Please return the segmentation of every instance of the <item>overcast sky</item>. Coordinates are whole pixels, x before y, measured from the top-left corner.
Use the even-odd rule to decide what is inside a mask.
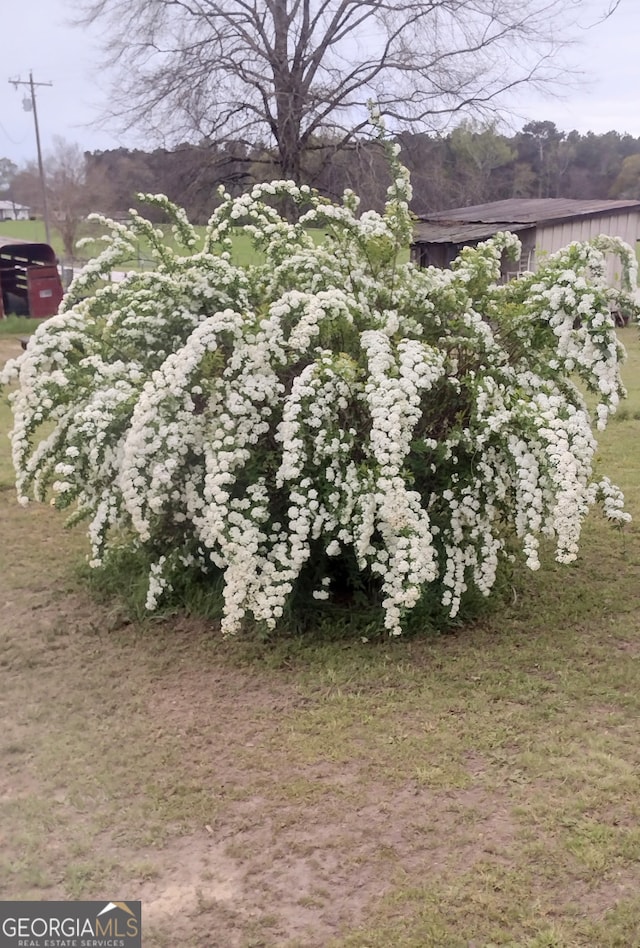
[[[68,20],[76,4],[71,0],[0,0],[3,45],[0,76],[0,157],[7,157],[19,163],[36,157],[33,115],[23,110],[23,99],[29,95],[27,86],[19,86],[17,92],[8,80],[15,78],[28,81],[30,68],[36,82],[52,82],[52,86],[37,87],[37,103],[43,151],[51,146],[53,135],[58,134],[88,150],[149,144],[92,127],[105,101],[107,82],[98,69],[100,50],[97,36],[69,25]],[[562,130],[605,132],[612,129],[640,136],[640,110],[637,105],[640,85],[640,0],[621,0],[621,6],[610,19],[577,37],[582,43],[570,53],[574,64],[585,71],[584,81],[577,87],[566,91],[563,99],[547,99],[530,90],[522,96],[517,106],[517,113],[508,120],[512,131],[531,119],[550,119]],[[606,0],[588,0],[601,6]]]

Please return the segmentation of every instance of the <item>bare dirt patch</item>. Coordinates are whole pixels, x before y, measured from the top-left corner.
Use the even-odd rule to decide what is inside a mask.
[[[22,351],[22,346],[19,337],[11,336],[6,337],[0,336],[0,365],[2,365],[10,359],[18,357]]]
[[[346,806],[338,814],[332,806],[307,807],[258,805],[249,820],[245,807],[234,808],[209,839],[179,840],[176,861],[197,871],[191,890],[192,904],[200,903],[200,925],[210,932],[218,930],[219,943],[223,945],[231,911],[241,932],[261,918],[266,932],[276,945],[295,939],[306,945],[325,945],[342,933],[366,921],[373,907],[399,879],[436,878],[443,872],[468,868],[497,850],[508,850],[508,818],[474,808],[473,823],[461,817],[457,801],[389,792],[389,787],[369,787],[368,799],[383,798],[359,807]],[[145,901],[162,906],[167,877],[164,873],[161,880],[147,883]],[[430,812],[429,829],[415,824],[415,805]],[[169,889],[174,893],[177,883],[169,877]]]
[[[7,812],[22,815],[4,840],[8,848],[21,850],[22,866],[1,884],[2,897],[106,897],[112,889],[143,901],[148,944],[171,944],[175,938],[200,946],[284,945],[290,942],[322,946],[367,919],[372,907],[401,877],[424,877],[470,868],[479,859],[508,851],[513,834],[507,802],[489,798],[482,790],[435,795],[430,789],[371,781],[369,773],[321,760],[306,768],[277,749],[279,732],[307,701],[295,683],[286,684],[264,671],[202,665],[192,650],[208,649],[210,634],[196,622],[167,630],[159,647],[148,628],[142,636],[100,628],[100,612],[84,595],[52,589],[14,595],[2,612],[3,737],[0,799]]]

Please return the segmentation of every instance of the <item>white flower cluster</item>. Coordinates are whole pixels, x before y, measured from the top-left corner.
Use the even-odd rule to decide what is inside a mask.
[[[60,314],[39,327],[24,354],[6,368],[0,381],[13,384],[13,456],[21,502],[55,493],[58,506],[73,506],[73,519],[87,519],[94,566],[108,554],[110,538],[143,548],[151,562],[147,606],[154,609],[182,570],[224,575],[224,632],[234,633],[249,614],[272,629],[307,572],[314,577],[308,593],[318,602],[332,598],[334,567],[349,557],[378,587],[388,632],[399,634],[404,616],[424,594],[437,597],[455,616],[470,585],[489,595],[510,537],[518,537],[528,566],[538,568],[539,537],[554,536],[559,561],[575,559],[584,515],[597,500],[617,523],[628,519],[619,489],[595,475],[592,421],[574,378],[598,395],[595,422],[601,428],[624,393],[618,371],[622,354],[609,312],[613,297],[604,280],[604,252],[618,251],[632,279],[633,252],[603,241],[574,245],[544,262],[539,271],[507,284],[499,283],[502,253],[519,254],[518,238],[505,234],[463,252],[449,272],[400,263],[399,252],[411,233],[410,183],[394,146],[387,146],[394,179],[385,214],[361,213],[351,192],[338,207],[289,182],[270,182],[235,200],[224,193],[201,246],[183,212],[158,195],[148,199],[170,215],[179,252],[165,245],[160,231],[135,214],[129,227],[112,223],[110,243],[73,285]],[[122,283],[103,285],[104,272],[130,254],[141,234],[152,248],[157,268],[151,273],[130,273]],[[245,269],[234,262],[230,229],[242,226],[267,259]],[[301,210],[297,224],[282,219],[273,205],[282,199]],[[304,224],[322,225],[327,239],[317,247]]]
[[[609,477],[604,477],[596,486],[597,497],[601,500],[605,516],[609,519],[620,524],[631,521],[631,516],[628,512],[624,510],[624,498],[620,489],[610,481]]]

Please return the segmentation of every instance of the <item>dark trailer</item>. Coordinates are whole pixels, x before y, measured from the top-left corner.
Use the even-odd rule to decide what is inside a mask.
[[[0,236],[0,319],[9,314],[28,316],[35,318],[45,318],[56,314],[63,295],[63,290],[55,253],[49,245]]]

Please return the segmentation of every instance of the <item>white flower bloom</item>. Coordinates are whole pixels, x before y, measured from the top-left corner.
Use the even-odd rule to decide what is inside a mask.
[[[223,632],[235,633],[248,615],[273,629],[312,556],[335,568],[337,558],[350,556],[378,582],[387,630],[398,635],[406,614],[429,588],[455,616],[470,585],[489,595],[511,534],[517,537],[529,568],[540,567],[540,536],[553,536],[561,563],[576,559],[584,515],[597,500],[614,523],[628,521],[620,491],[605,478],[596,479],[593,423],[574,376],[596,397],[594,427],[602,429],[624,395],[618,368],[624,353],[616,338],[609,307],[616,301],[605,283],[605,252],[619,253],[630,289],[636,276],[635,255],[620,242],[604,238],[550,255],[537,274],[500,284],[501,255],[521,253],[518,238],[504,233],[462,253],[449,271],[398,263],[398,249],[411,237],[410,183],[395,145],[387,145],[393,180],[384,214],[358,211],[358,199],[348,191],[339,207],[290,182],[268,182],[235,199],[224,193],[209,223],[202,251],[194,251],[196,234],[183,213],[158,194],[148,200],[168,213],[185,256],[166,246],[158,229],[135,214],[130,227],[111,223],[111,241],[75,282],[59,314],[38,327],[24,355],[5,366],[0,382],[14,385],[12,451],[20,503],[50,497],[88,518],[92,565],[101,564],[112,537],[133,536],[152,558],[146,606],[156,608],[180,571],[219,571],[225,577]],[[154,272],[129,273],[123,283],[102,285],[102,278],[118,260],[129,259],[140,236],[150,243],[156,264]],[[239,221],[267,262],[247,269],[234,265],[230,228]],[[268,201],[285,197],[305,209],[298,224],[283,220]],[[333,594],[329,575],[318,576],[311,596],[323,601]],[[325,227],[330,237],[317,246],[304,224]]]

